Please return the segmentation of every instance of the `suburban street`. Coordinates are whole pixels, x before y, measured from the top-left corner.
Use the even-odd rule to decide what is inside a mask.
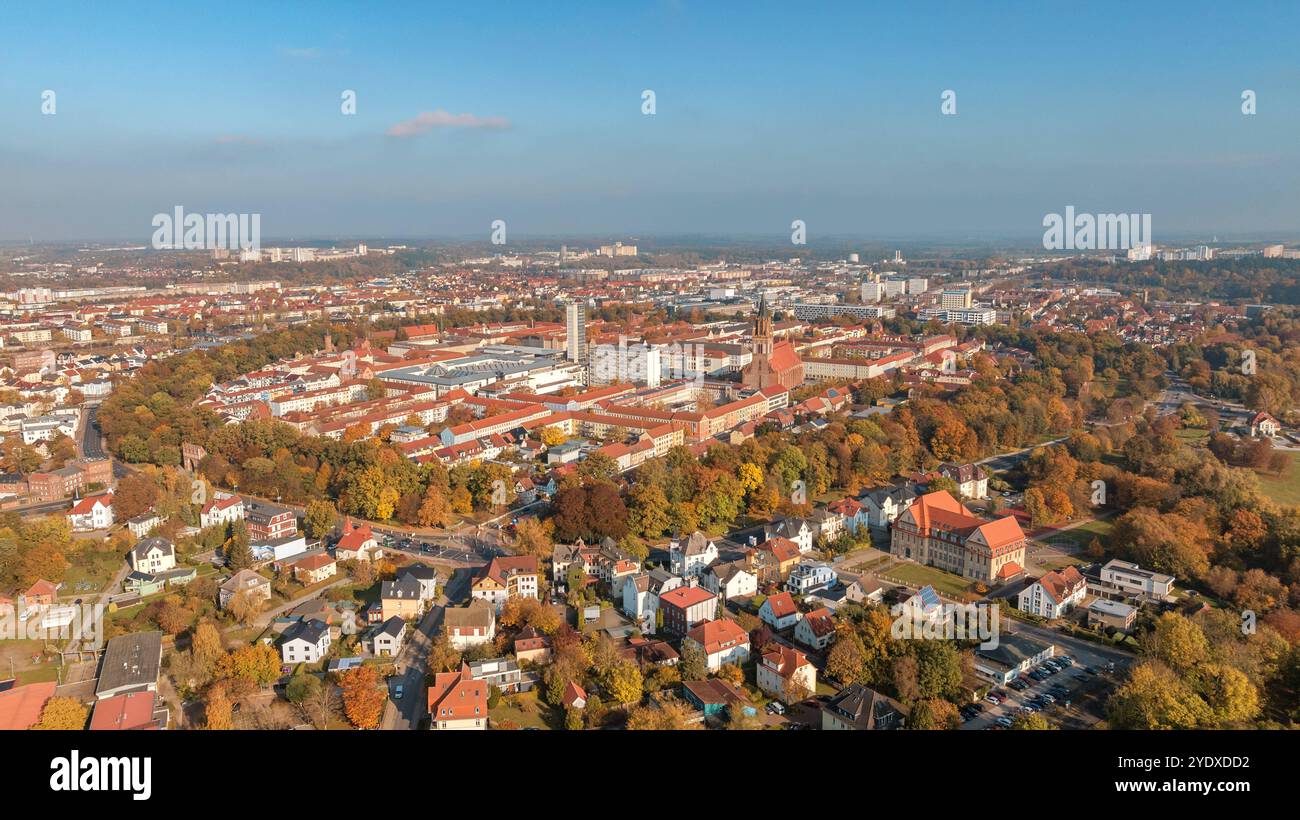
[[[428,659],[434,637],[442,623],[444,610],[448,604],[457,602],[468,595],[471,573],[464,569],[457,569],[444,586],[436,602],[423,617],[415,631],[410,635],[395,661],[400,673],[388,681],[390,699],[386,705],[380,728],[386,730],[407,730],[418,729],[425,714],[425,678],[428,671]],[[399,682],[403,688],[403,696],[396,701],[392,697]]]

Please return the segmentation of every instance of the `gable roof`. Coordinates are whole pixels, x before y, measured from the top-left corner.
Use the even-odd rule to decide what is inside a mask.
[[[768,597],[764,603],[775,618],[782,618],[797,613],[797,608],[790,592],[782,592],[775,595]]]
[[[428,710],[433,720],[459,720],[479,718],[488,719],[487,691],[489,686],[486,682],[473,679],[469,664],[463,664],[459,672],[436,673],[434,682],[429,685],[427,696]]]
[[[686,637],[701,645],[707,654],[712,654],[736,645],[749,645],[748,633],[732,620],[724,618],[716,620],[703,622],[687,633]]]
[[[298,640],[302,640],[312,645],[317,645],[323,636],[327,633],[329,628],[327,624],[315,618],[296,622],[284,631],[282,638],[282,643],[287,643]]]
[[[715,600],[716,596],[707,590],[697,586],[682,586],[661,594],[660,597],[661,603],[684,609],[709,601]]]

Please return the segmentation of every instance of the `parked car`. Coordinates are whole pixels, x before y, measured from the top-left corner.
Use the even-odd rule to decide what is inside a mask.
[[[1011,727],[1013,722],[1010,718],[1003,716],[996,719],[995,723],[1000,726],[1007,728]]]
[[[395,687],[393,696],[394,700],[401,699],[403,695],[404,689],[403,684],[398,683]]]

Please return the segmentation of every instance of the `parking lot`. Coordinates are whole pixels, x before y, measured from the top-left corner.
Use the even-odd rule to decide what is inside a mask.
[[[1075,661],[1054,671],[1049,664],[1041,665],[1017,678],[1011,685],[994,688],[991,697],[1002,696],[1001,703],[994,703],[987,699],[980,704],[978,713],[972,718],[964,718],[961,728],[971,730],[999,728],[999,720],[1010,721],[1027,710],[1041,714],[1052,724],[1064,728],[1078,729],[1087,728],[1101,719],[1104,714],[1105,700],[1123,669],[1119,664],[1097,658],[1090,665],[1085,658],[1066,655]],[[1064,658],[1051,659],[1060,665]]]

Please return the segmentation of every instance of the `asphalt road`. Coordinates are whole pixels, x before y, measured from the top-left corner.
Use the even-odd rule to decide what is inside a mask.
[[[444,586],[436,602],[422,618],[417,628],[410,636],[395,661],[401,672],[388,680],[390,696],[379,728],[386,730],[417,730],[421,720],[426,716],[427,702],[425,679],[428,669],[428,658],[434,637],[442,623],[446,606],[468,595],[471,572],[459,568]],[[399,682],[403,688],[403,696],[395,701],[392,697]]]

